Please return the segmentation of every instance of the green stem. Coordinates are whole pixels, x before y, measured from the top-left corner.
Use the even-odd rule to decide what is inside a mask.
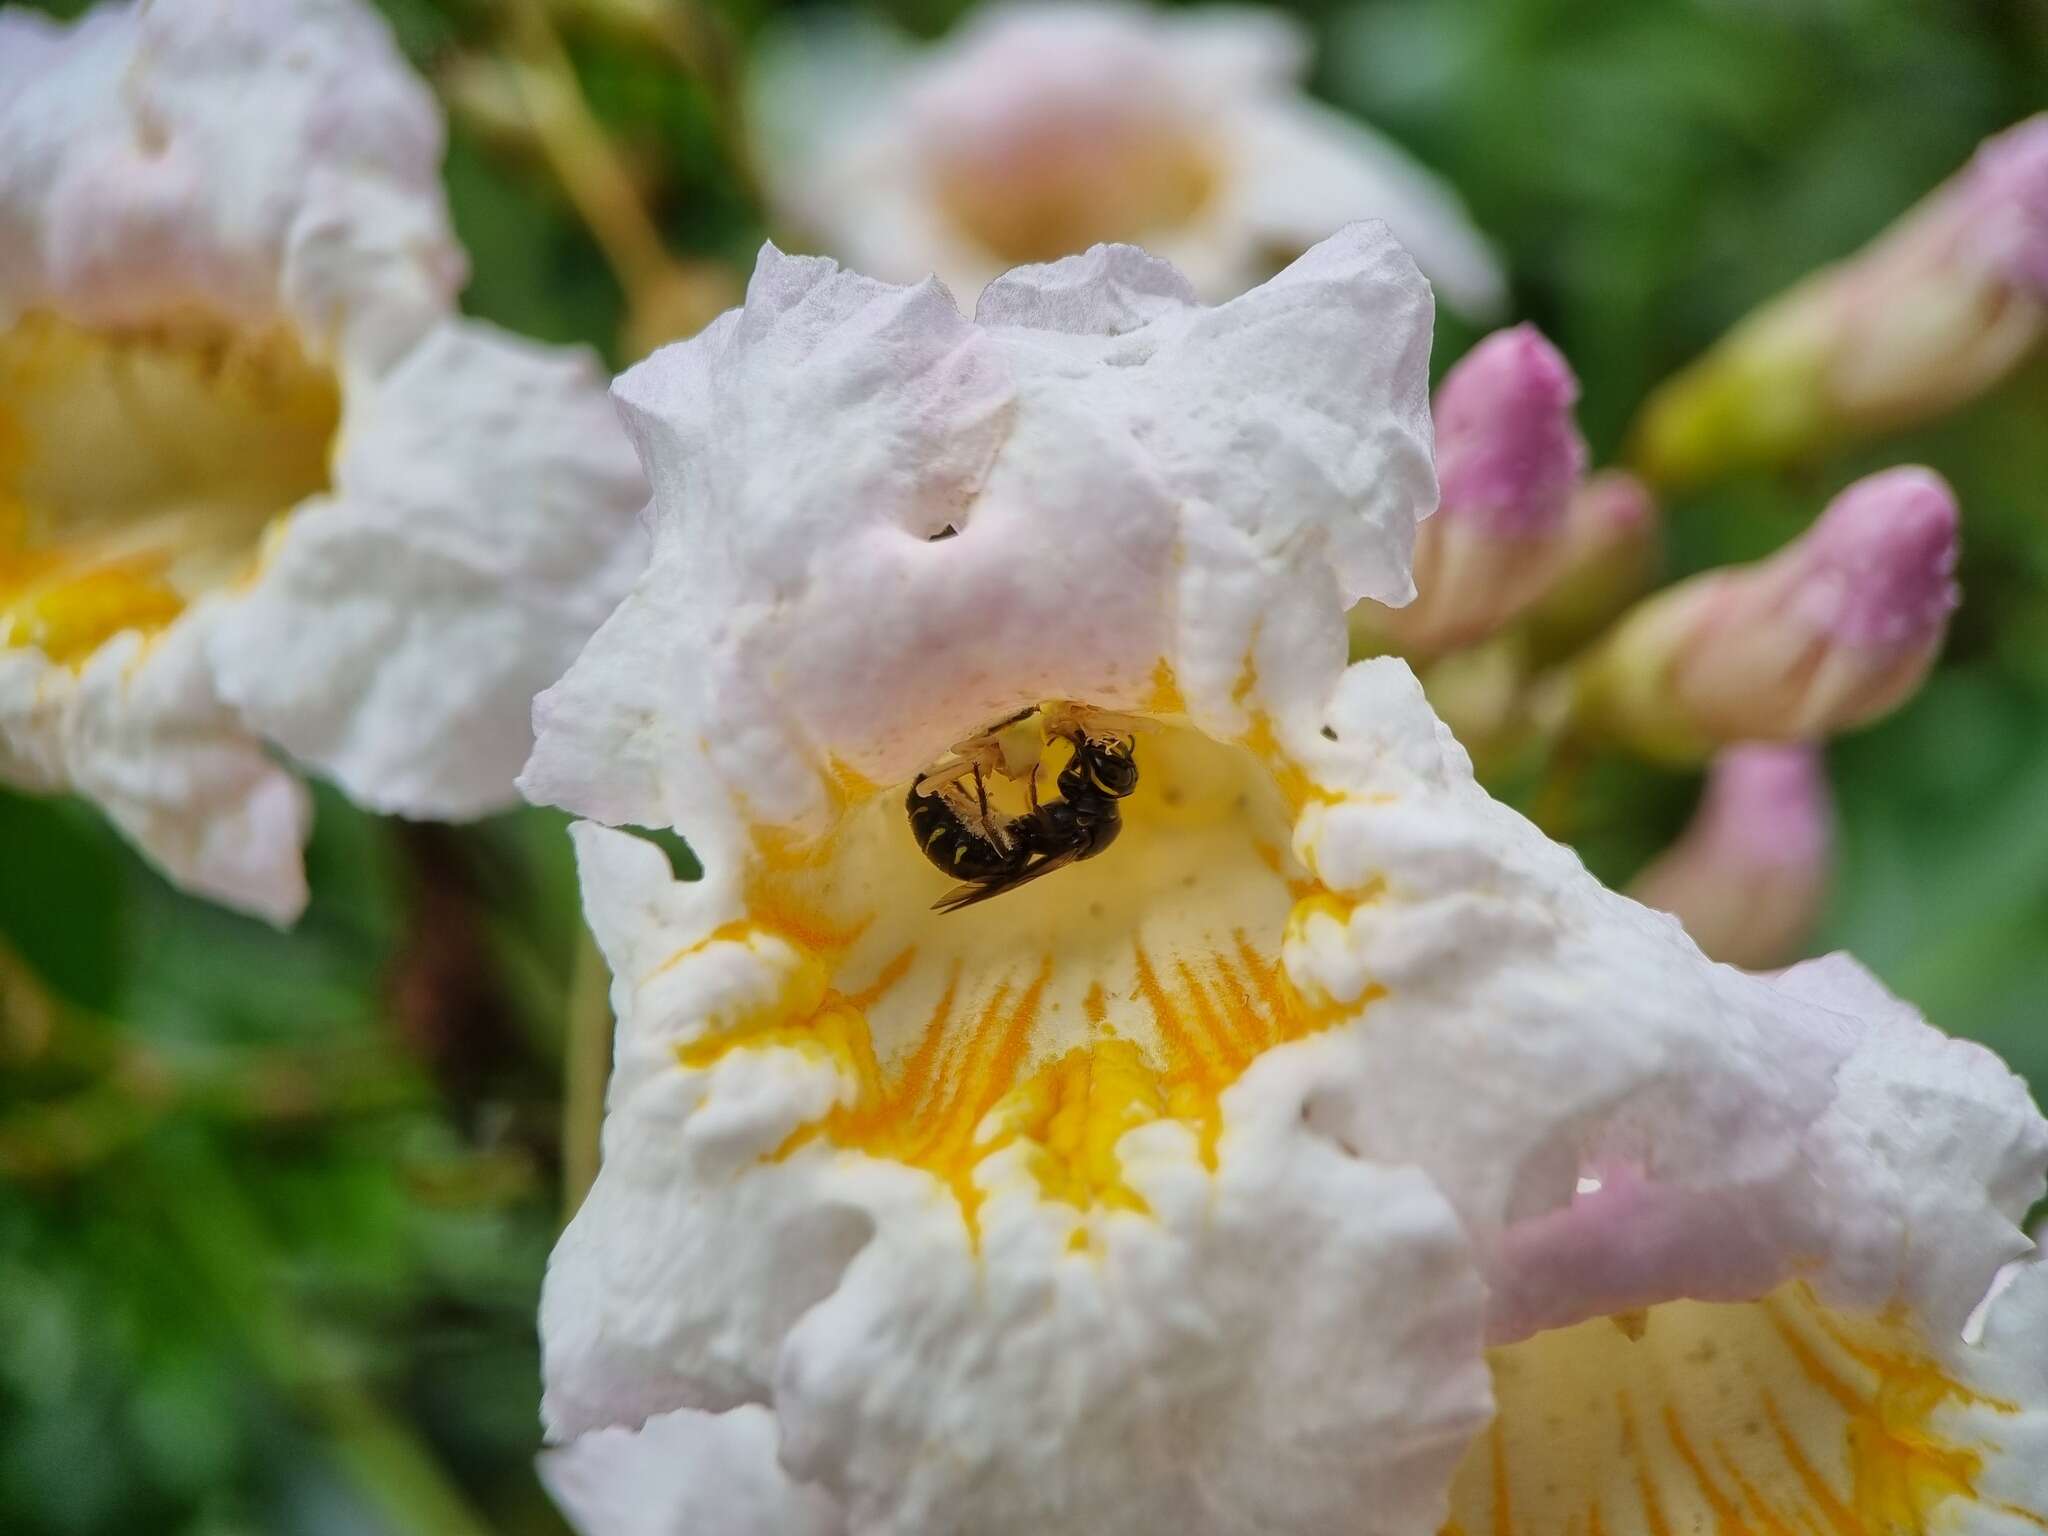
[[[711,103],[718,140],[743,195],[751,206],[766,216],[766,206],[753,153],[739,50],[721,16],[700,3],[676,3],[655,8],[658,40],[685,73],[698,79]]]
[[[663,239],[611,141],[588,107],[572,62],[540,0],[516,0],[509,12],[513,50],[511,74],[542,152],[610,266],[630,306],[641,305],[676,268]]]
[[[338,1378],[302,1394],[327,1429],[330,1448],[361,1490],[387,1515],[394,1530],[426,1536],[489,1536],[489,1529],[408,1427],[354,1381]]]

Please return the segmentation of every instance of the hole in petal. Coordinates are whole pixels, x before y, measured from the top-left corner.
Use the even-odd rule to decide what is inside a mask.
[[[641,838],[659,848],[667,860],[673,877],[679,882],[693,882],[702,878],[702,867],[687,841],[679,834],[668,828],[626,827],[621,829]]]
[[[201,593],[241,578],[252,566],[265,530],[276,516],[325,487],[340,411],[338,384],[283,332],[246,333],[197,317],[143,329],[96,332],[37,310],[0,333],[0,645],[36,646],[60,662],[78,661],[121,629],[160,629]]]

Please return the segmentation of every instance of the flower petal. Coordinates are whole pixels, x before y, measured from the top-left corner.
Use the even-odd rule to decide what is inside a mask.
[[[683,1403],[720,1404],[773,1394],[792,1471],[835,1490],[859,1531],[1038,1530],[1052,1513],[1087,1511],[1098,1531],[1238,1528],[1344,1531],[1368,1494],[1399,1528],[1433,1529],[1451,1468],[1487,1410],[1479,1343],[1483,1298],[1463,1235],[1442,1198],[1412,1171],[1364,1162],[1308,1125],[1303,1106],[1331,1064],[1316,1050],[1265,1057],[1231,1089],[1212,1183],[1183,1125],[1160,1122],[1123,1139],[1121,1161],[1137,1210],[1082,1224],[1084,1211],[1038,1198],[1024,1139],[984,1165],[979,1247],[969,1247],[952,1200],[918,1168],[814,1144],[786,1155],[801,1128],[848,1095],[830,1049],[736,1050],[679,1072],[707,1018],[735,1026],[802,982],[788,946],[768,938],[686,941],[716,910],[710,887],[674,885],[651,844],[588,826],[577,831],[595,928],[615,967],[622,1026],[603,1174],[553,1259],[543,1308],[552,1430],[574,1434]],[[1115,1092],[1107,1058],[1082,1096]]]
[[[524,342],[476,322],[446,322],[422,341],[345,422],[333,493],[298,507],[271,541],[256,577],[228,599],[210,634],[210,655],[224,693],[265,734],[341,785],[359,805],[416,816],[471,817],[511,802],[514,778],[531,745],[531,696],[562,672],[628,586],[645,557],[636,518],[647,491],[589,358]]]
[[[562,682],[540,698],[527,793],[606,820],[667,826],[680,810],[739,793],[759,818],[789,823],[825,814],[832,771],[812,743],[877,783],[903,779],[967,725],[1013,708],[1018,697],[1061,696],[1142,708],[1167,668],[1197,719],[1242,723],[1241,686],[1252,634],[1277,594],[1308,583],[1334,604],[1364,592],[1400,599],[1415,519],[1434,503],[1421,372],[1431,323],[1426,286],[1380,227],[1361,224],[1332,239],[1265,287],[1214,310],[1181,305],[1174,285],[1136,255],[1096,254],[1008,278],[992,294],[989,325],[966,322],[936,285],[896,289],[766,249],[744,312],[632,369],[615,388],[656,490],[655,550],[642,582]],[[1276,619],[1259,635],[1265,688],[1313,696],[1343,665],[1343,627],[1312,618],[1299,636]],[[1150,321],[1117,335],[1140,290]],[[711,783],[691,759],[709,755]]]
[[[744,1407],[716,1415],[685,1410],[653,1417],[642,1428],[599,1431],[544,1454],[537,1460],[541,1479],[582,1536],[838,1536],[844,1524],[824,1493],[792,1483],[776,1462],[776,1421],[764,1408]]]
[[[1483,1342],[1534,1350],[1615,1308],[1745,1305],[1806,1280],[1823,1306],[1928,1352],[2023,1242],[2013,1224],[2048,1160],[2044,1126],[2014,1081],[1833,971],[1777,983],[1707,963],[1674,922],[1601,889],[1572,855],[1487,796],[1401,662],[1341,667],[1348,584],[1403,582],[1411,518],[1434,489],[1419,439],[1427,297],[1380,230],[1353,228],[1256,293],[1213,310],[1190,307],[1162,268],[1106,250],[1000,283],[972,325],[932,285],[897,290],[767,252],[747,311],[638,368],[618,389],[654,485],[655,552],[638,591],[548,698],[527,784],[626,820],[678,819],[705,871],[685,885],[651,843],[591,825],[576,830],[587,917],[612,969],[617,1051],[600,1176],[551,1263],[542,1316],[550,1433],[573,1436],[667,1411],[772,1404],[788,1472],[827,1491],[860,1533],[1255,1531],[1432,1533],[1488,1407]]]
[[[65,786],[61,740],[61,685],[55,669],[41,653],[9,648],[0,651],[0,782],[36,793],[60,792]]]
[[[1793,967],[1773,980],[1778,991],[1831,1011],[1854,1036],[1855,1045],[1837,1080],[1836,1102],[1814,1133],[1823,1184],[1853,1190],[1869,1225],[1844,1228],[1832,1246],[1838,1295],[1876,1299],[1887,1285],[1937,1333],[1960,1332],[1995,1266],[2026,1251],[2027,1240],[2016,1226],[2040,1196],[2043,1166],[2048,1164],[2048,1133],[2025,1084],[1983,1046],[1942,1036],[1848,955],[1836,954]]]
[[[1476,321],[1497,316],[1506,307],[1507,283],[1497,255],[1474,225],[1456,193],[1392,141],[1337,112],[1303,98],[1272,99],[1245,113],[1232,139],[1244,171],[1229,183],[1239,203],[1235,216],[1273,249],[1302,249],[1326,235],[1335,220],[1368,217],[1383,220],[1429,278],[1447,307]]]
[[[1388,989],[1361,1044],[1358,1079],[1319,1101],[1317,1115],[1366,1155],[1416,1161],[1458,1205],[1496,1285],[1490,1333],[1498,1340],[1673,1298],[1746,1299],[1804,1274],[1832,1305],[1911,1308],[1935,1330],[1959,1328],[1998,1265],[2026,1248],[2017,1225],[2048,1167],[2048,1132],[2021,1083],[1980,1047],[1943,1038],[1844,958],[1795,969],[1776,982],[1705,963],[1674,921],[1597,887],[1572,855],[1473,787],[1462,753],[1440,735],[1436,753],[1420,750],[1420,695],[1404,667],[1370,662],[1350,669],[1329,719],[1342,742],[1409,737],[1408,773],[1378,775],[1382,799],[1359,795],[1306,811],[1294,839],[1304,863],[1332,889],[1383,892],[1338,926],[1304,928],[1289,967],[1342,993],[1349,977],[1368,974]],[[1384,1096],[1372,1084],[1430,1082],[1442,1096]]]
[[[1393,1530],[1435,1530],[1441,1474],[1485,1409],[1473,1366],[1470,1262],[1487,1267],[1495,1339],[1537,1338],[1496,1352],[1501,1451],[1512,1489],[1550,1463],[1542,1400],[1509,1394],[1513,1361],[1578,1382],[1578,1334],[1605,1339],[1608,1309],[1652,1307],[1652,1334],[1692,1348],[1709,1313],[1736,1362],[1812,1375],[1795,1348],[1752,1349],[1759,1296],[1811,1275],[1819,1324],[1900,1359],[1906,1391],[2020,1239],[2013,1221],[2038,1189],[2048,1144],[2020,1086],[1974,1047],[1944,1041],[1838,961],[1772,983],[1704,963],[1673,924],[1595,888],[1574,860],[1479,794],[1405,668],[1389,661],[1352,668],[1328,716],[1334,742],[1291,748],[1309,780],[1294,844],[1319,887],[1289,915],[1283,957],[1290,994],[1311,1010],[1379,994],[1333,1026],[1266,1047],[1221,1091],[1216,1133],[1146,1106],[1142,1047],[1098,1040],[1005,1091],[975,1086],[1043,1018],[1046,981],[972,1025],[935,1020],[929,1046],[885,1051],[867,1035],[871,995],[831,970],[824,914],[748,907],[730,875],[677,886],[654,847],[595,827],[579,830],[590,916],[613,967],[621,1034],[604,1173],[552,1265],[544,1314],[551,1423],[566,1431],[668,1408],[772,1397],[792,1470],[835,1491],[858,1530],[995,1529],[1086,1511],[1102,1530],[1146,1530],[1162,1509],[1195,1530],[1330,1528],[1370,1498]],[[876,1077],[890,1096],[924,1072],[979,1126],[963,1172],[923,1164],[916,1137],[947,1137],[945,1106],[910,1110],[909,1142],[858,1139]],[[1170,994],[1140,960],[1138,991],[1198,1056],[1253,1020],[1211,1019],[1230,982]],[[1876,1409],[1805,1414],[1795,1444],[1857,1444]],[[1593,1352],[1586,1391],[1630,1390],[1634,1368]],[[1594,1487],[1636,1487],[1634,1451],[1591,1461]],[[1800,1461],[1735,1462],[1775,1498]],[[1316,1459],[1327,1437],[1375,1448],[1338,1468]],[[1598,1447],[1650,1434],[1608,1409]],[[1694,1410],[1649,1472],[1657,1498]],[[1102,1172],[1090,1162],[1090,1125],[1108,1126]],[[1148,773],[1170,773],[1171,752],[1153,739]],[[853,1140],[809,1133],[846,1113]],[[1340,1348],[1381,1395],[1354,1391]],[[1199,1488],[1174,1480],[1190,1460],[1210,1473]],[[1009,934],[1037,921],[1013,906]]]
[[[437,181],[443,134],[430,94],[401,60],[385,23],[368,7],[341,0],[284,0],[251,7],[165,0],[147,6],[105,7],[65,33],[28,32],[39,63],[9,78],[0,101],[0,321],[45,306],[91,326],[143,325],[193,303],[217,317],[252,326],[285,321],[318,357],[368,367],[388,361],[448,306],[464,272]]]
[[[302,785],[273,761],[216,693],[203,656],[207,611],[199,610],[149,642],[130,630],[99,649],[80,671],[56,666],[34,652],[0,652],[0,772],[33,789],[70,788],[97,805],[176,884],[283,926],[296,919],[308,896],[299,853],[310,826],[311,806]]]
[[[1633,1316],[1596,1319],[1494,1352],[1500,1407],[1495,1429],[1461,1468],[1453,1500],[1453,1528],[1502,1532],[1821,1531],[1843,1536],[1872,1532],[2022,1533],[2040,1529],[2048,1502],[2048,1382],[2039,1341],[2048,1312],[2041,1264],[2028,1263],[1993,1303],[1981,1342],[1926,1332],[1901,1313],[1875,1317],[1831,1311],[1799,1286],[1742,1304],[1670,1303]]]
[[[1170,32],[1174,50],[1192,75],[1211,92],[1292,89],[1307,75],[1313,62],[1314,38],[1308,27],[1294,17],[1278,11],[1249,5],[1208,4],[1160,14],[1159,18]]]
[[[975,307],[975,322],[989,326],[1006,325],[1085,336],[1117,337],[1142,328],[1163,317],[1199,304],[1193,288],[1173,265],[1130,245],[1098,245],[1085,252],[1053,263],[1015,268],[984,287]]]
[[[787,219],[859,269],[905,281],[933,271],[967,298],[1019,261],[1048,259],[1108,240],[1139,240],[1180,267],[1210,302],[1237,296],[1298,253],[1356,219],[1384,219],[1453,306],[1482,318],[1500,307],[1505,285],[1497,261],[1451,192],[1389,141],[1312,102],[1300,88],[1311,54],[1307,32],[1291,19],[1248,8],[1006,3],[983,6],[945,40],[920,51],[872,24],[798,30],[767,49],[755,79],[754,116],[764,127],[766,181]]]
[[[1982,1319],[1964,1351],[1977,1392],[1950,1400],[1953,1432],[1959,1439],[1972,1434],[2002,1451],[1983,1465],[1977,1488],[1980,1504],[2003,1503],[2006,1514],[2019,1516],[1999,1524],[2039,1527],[2048,1499],[2048,1366],[2040,1342],[2048,1336],[2048,1266],[2038,1252],[2009,1267],[1987,1300]]]

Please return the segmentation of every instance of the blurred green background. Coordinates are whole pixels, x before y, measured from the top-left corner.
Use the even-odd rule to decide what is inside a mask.
[[[533,1316],[542,1266],[560,1217],[564,1028],[575,967],[575,898],[561,818],[529,811],[458,831],[378,822],[323,794],[310,858],[314,904],[289,937],[174,895],[85,809],[0,794],[0,1179],[0,1526],[11,1533],[542,1533],[562,1530],[533,1477],[538,1388]],[[1538,321],[1578,367],[1595,458],[1611,455],[1643,394],[1759,300],[1869,237],[1966,158],[1978,140],[2048,101],[2048,6],[2023,0],[1917,4],[1871,0],[1371,0],[1293,6],[1320,38],[1317,91],[1396,136],[1456,183],[1512,268],[1517,317]],[[1914,458],[1950,476],[1965,505],[1964,602],[1938,674],[1903,713],[1829,751],[1841,814],[1841,864],[1820,947],[1850,947],[1946,1028],[1987,1040],[2040,1083],[2048,1071],[2048,368],[2037,366],[1952,421],[1799,474],[1732,480],[1670,509],[1670,573],[1764,553],[1800,530],[1830,492],[1865,470]],[[589,101],[676,255],[744,268],[765,227],[732,151],[731,74],[775,9],[628,3],[681,47],[607,16],[604,0],[569,0],[555,14]],[[609,266],[543,160],[471,101],[454,125],[447,171],[455,218],[475,263],[468,308],[519,331],[619,354],[623,304]],[[1623,880],[1683,823],[1698,782],[1617,760],[1592,775],[1577,814],[1582,849],[1599,874]],[[508,45],[517,7],[457,0],[383,0],[410,57],[444,83]],[[947,0],[905,0],[882,13],[927,35],[963,9]],[[1446,324],[1439,370],[1474,338]]]

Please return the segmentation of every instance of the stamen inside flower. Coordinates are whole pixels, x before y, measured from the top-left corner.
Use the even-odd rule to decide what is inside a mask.
[[[1286,980],[1279,953],[1291,920],[1329,905],[1289,850],[1293,811],[1273,772],[1249,746],[1217,741],[1166,717],[1137,736],[1138,788],[1122,802],[1123,834],[1100,855],[953,913],[930,910],[951,883],[922,856],[905,817],[905,791],[848,780],[848,804],[823,845],[794,851],[765,838],[744,921],[708,942],[751,945],[781,977],[760,1006],[730,1010],[680,1053],[685,1066],[707,1067],[731,1051],[776,1047],[830,1053],[852,1088],[828,1114],[800,1126],[776,1156],[797,1156],[821,1143],[906,1163],[934,1174],[952,1189],[971,1228],[990,1191],[1018,1184],[1073,1209],[1072,1242],[1086,1244],[1090,1212],[1146,1208],[1125,1181],[1117,1143],[1132,1128],[1164,1120],[1184,1128],[1183,1150],[1214,1168],[1224,1127],[1219,1098],[1259,1055],[1356,1012],[1310,1006]],[[1048,793],[1068,746],[1055,741],[1041,772]],[[1023,792],[997,777],[1002,796]]]
[[[271,520],[325,486],[341,409],[338,383],[283,331],[248,332],[196,315],[140,329],[95,330],[34,310],[0,333],[0,646],[38,647],[59,663],[78,663],[117,631],[161,629],[197,597],[248,573]]]
[[[1823,1307],[1804,1286],[1790,1286],[1752,1304],[1674,1303],[1543,1333],[1492,1354],[1499,1418],[1468,1455],[1455,1484],[1450,1532],[1576,1533],[1717,1531],[1729,1536],[1805,1533],[1839,1536],[1934,1530],[1938,1507],[1957,1499],[2039,1526],[2042,1520],[1984,1494],[1977,1475],[1997,1446],[1976,1431],[2017,1410],[1951,1380],[1903,1318],[1852,1317]]]

